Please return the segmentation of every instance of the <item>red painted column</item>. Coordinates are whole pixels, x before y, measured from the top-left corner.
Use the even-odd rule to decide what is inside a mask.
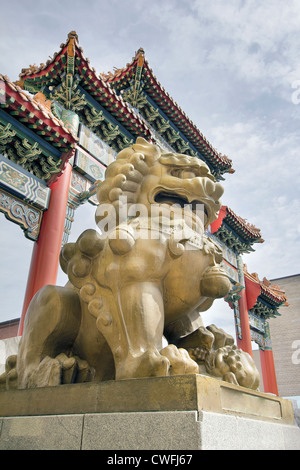
[[[47,284],[54,285],[56,284],[59,262],[59,256],[61,248],[69,190],[72,171],[71,165],[68,162],[63,173],[50,187],[51,193],[48,210],[44,214],[42,220],[39,237],[33,248],[30,268],[25,295],[22,314],[20,321],[18,335],[22,335],[25,317],[30,302],[37,291]]]
[[[239,306],[240,323],[242,339],[237,338],[237,344],[239,348],[248,353],[253,357],[251,339],[249,320],[247,303],[246,292],[244,288],[240,293]]]
[[[276,377],[274,361],[273,354],[272,350],[260,350],[260,358],[262,374],[263,378],[264,392],[268,393],[272,393],[278,396],[278,390]]]

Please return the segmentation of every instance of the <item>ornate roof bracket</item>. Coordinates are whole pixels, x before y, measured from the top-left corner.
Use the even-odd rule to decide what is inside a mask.
[[[181,139],[179,142],[179,139],[176,143],[177,149],[178,147],[179,152],[183,154],[188,151],[190,154],[191,148],[189,142],[186,142]]]
[[[259,296],[255,305],[250,311],[251,312],[255,315],[271,318],[275,318],[277,316],[281,316],[276,307],[271,305],[266,302]]]
[[[79,89],[86,102],[85,107],[80,112],[88,127],[105,142],[110,144],[114,149],[118,151],[134,142],[134,136],[128,132],[121,123],[110,114],[91,96],[87,94],[83,88],[79,84]]]
[[[121,138],[117,138],[116,141],[119,149],[121,150],[126,147],[127,147],[133,143],[134,143],[134,140],[130,139],[125,136],[122,136],[122,140]]]
[[[72,32],[68,36],[67,56],[66,67],[66,71],[61,76],[61,84],[54,88],[50,93],[50,98],[58,101],[68,110],[77,111],[83,107],[86,104],[84,98],[83,100],[77,88],[77,86],[80,81],[80,77],[77,75],[75,75],[75,59],[76,51],[75,42],[77,39],[77,35]]]
[[[134,142],[134,138],[126,133],[126,135],[124,131],[120,125],[113,122],[105,115],[103,111],[98,111],[94,108],[85,107],[84,112],[84,116],[86,121],[86,125],[100,138],[106,143],[110,145],[114,150],[118,151],[133,143]]]
[[[17,154],[19,158],[17,159],[19,164],[22,166],[26,163],[30,163],[37,159],[41,155],[42,151],[37,142],[33,143],[35,144],[30,144],[27,139],[23,139],[21,145],[17,140],[15,143],[15,147]]]
[[[180,136],[184,141],[188,141],[191,145],[192,150],[196,151],[198,156],[204,160],[214,172],[214,176],[219,180],[224,178],[221,176],[225,173],[233,173],[232,162],[227,156],[223,155],[213,148],[206,138],[202,134],[157,80],[145,57],[144,51],[141,48],[135,55],[130,63],[123,68],[117,69],[112,73],[102,74],[103,80],[113,88],[126,100],[141,110],[143,117],[156,128],[155,123],[156,119],[149,120],[149,115],[147,115],[150,104],[159,109],[164,118],[171,122],[176,127],[176,131],[180,131]],[[142,105],[140,101],[143,93],[147,94],[147,104],[143,95]],[[135,92],[137,84],[139,85],[138,94],[138,100]],[[143,63],[142,71],[138,70],[140,61]],[[138,73],[141,73],[140,79],[136,82]],[[166,139],[169,144],[175,143],[170,141]],[[153,114],[152,108],[150,115]]]
[[[87,126],[105,142],[113,146],[116,150],[120,150],[126,146],[134,142],[133,136],[122,126],[120,122],[115,119],[98,103],[81,87],[79,76],[75,76],[75,80],[72,87],[73,91],[72,92],[71,100],[69,103],[69,109],[79,114]],[[56,101],[66,109],[66,74],[63,78],[63,82],[53,90],[47,91],[51,99]]]
[[[134,77],[131,81],[131,87],[127,90],[122,93],[122,97],[127,101],[135,108],[139,109],[145,105],[146,101],[143,93],[142,92],[143,87],[142,74],[145,57],[144,56],[144,52],[142,48],[140,48],[136,56],[137,58],[137,63]]]
[[[178,132],[174,130],[171,126],[167,131],[167,141],[168,141],[170,145],[174,144],[176,141],[180,139],[180,135],[178,130]]]
[[[87,106],[84,110],[85,116],[87,120],[88,126],[91,130],[93,130],[101,124],[105,119],[104,114],[102,110],[98,111],[94,108],[88,108]]]
[[[151,123],[155,121],[160,115],[159,109],[154,107],[154,106],[151,105],[146,107],[143,110],[145,115],[144,118],[145,118],[147,122]],[[145,100],[146,98],[146,103],[148,103],[146,95],[144,93]]]
[[[232,229],[227,226],[225,222],[223,222],[219,230],[215,234],[225,245],[232,249],[238,254],[250,253],[254,251],[251,246],[251,242],[247,243],[244,239],[243,241],[240,236]]]
[[[12,117],[2,114],[0,109],[0,133],[2,128],[3,139],[0,142],[0,150],[9,160],[21,166],[26,170],[33,173],[34,175],[48,183],[53,180],[53,176],[60,173],[63,165],[64,158],[62,153],[55,147],[46,142],[40,137],[33,133],[19,122]],[[14,135],[13,139],[7,134],[7,130]]]
[[[0,188],[0,212],[4,213],[5,217],[9,220],[19,225],[23,230],[26,237],[34,241],[36,241],[38,238],[42,216],[42,210],[36,208],[24,202]]]
[[[12,124],[8,123],[5,125],[1,125],[1,122],[0,125],[0,151],[6,145],[12,141],[16,134],[16,130],[15,132],[12,128]]]
[[[109,144],[120,134],[120,130],[118,126],[115,125],[108,121],[107,126],[102,125],[101,127],[103,132],[103,140],[108,144]]]
[[[152,100],[145,92],[141,92],[145,103],[140,110],[141,115],[152,128],[160,134],[161,134],[169,146],[170,144],[175,150],[182,154],[186,154],[197,157],[206,162],[212,172],[213,170],[211,163],[191,144],[176,126]],[[221,172],[217,173],[215,172],[214,176],[218,180],[222,179]]]
[[[124,100],[125,101],[130,104],[133,108],[141,110],[147,103],[147,100],[144,93],[143,93],[142,89],[136,90],[132,87],[131,87],[126,90],[121,92],[120,95]]]
[[[80,80],[80,76],[74,76],[70,74],[63,74],[61,78],[61,84],[54,88],[48,90],[48,94],[51,100],[55,100],[62,104],[66,110],[71,110],[77,112],[87,105],[86,100],[81,91],[78,87]],[[46,89],[43,90],[46,92]]]
[[[157,121],[157,127],[160,134],[164,134],[171,126],[169,121],[163,118],[161,118],[161,119]]]

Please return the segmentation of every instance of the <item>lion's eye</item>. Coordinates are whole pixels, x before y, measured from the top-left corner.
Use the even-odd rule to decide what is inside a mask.
[[[179,168],[175,169],[171,172],[172,176],[174,176],[178,178],[185,179],[190,179],[196,177],[196,176],[195,172],[190,170],[184,169],[177,169]]]
[[[194,178],[196,176],[194,172],[193,171],[183,170],[181,174],[181,178],[186,179]]]

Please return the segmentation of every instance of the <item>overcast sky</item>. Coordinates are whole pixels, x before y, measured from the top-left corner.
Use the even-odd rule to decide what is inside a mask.
[[[44,62],[57,51],[71,30],[76,30],[85,55],[100,74],[125,65],[130,61],[139,47],[143,47],[149,64],[160,82],[216,149],[232,159],[235,174],[226,176],[223,203],[251,223],[260,228],[265,242],[255,246],[257,252],[243,257],[249,271],[271,279],[299,273],[300,223],[299,217],[300,145],[299,129],[300,123],[300,0],[252,0],[85,0],[50,0],[0,1],[1,7],[0,50],[0,72],[15,81],[23,67]],[[32,249],[32,243],[24,237],[21,229],[0,214],[0,291],[0,321],[20,317]],[[88,204],[78,210],[69,241],[74,241],[85,228],[94,227],[94,208]],[[222,326],[233,321],[233,313],[222,299],[205,317],[208,323],[214,322]],[[65,279],[60,271],[58,283],[64,283]]]

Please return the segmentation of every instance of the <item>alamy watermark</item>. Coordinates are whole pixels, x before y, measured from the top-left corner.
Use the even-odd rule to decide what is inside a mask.
[[[128,232],[127,227],[132,228],[139,238],[144,239],[158,239],[162,237],[175,235],[177,239],[184,239],[191,236],[192,232],[200,235],[204,234],[205,214],[205,206],[201,203],[185,204],[181,205],[177,203],[173,204],[155,204],[145,205],[140,203],[128,204],[126,196],[121,196],[115,205],[110,203],[105,203],[98,205],[97,214],[98,221],[97,225],[100,230],[100,236],[105,239],[108,235],[111,239],[124,239],[128,237]]]
[[[293,348],[291,349],[295,349],[295,350],[292,355],[292,362],[295,366],[296,365],[300,364],[300,339],[298,340],[294,340],[291,347]]]
[[[300,102],[300,80],[294,80],[292,84],[292,88],[296,90],[292,93],[292,95],[291,100],[292,98],[292,103],[298,105]]]

